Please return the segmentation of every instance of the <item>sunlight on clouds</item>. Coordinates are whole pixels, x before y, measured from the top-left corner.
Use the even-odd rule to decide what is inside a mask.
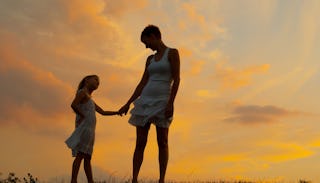
[[[95,18],[96,21],[102,23],[101,19],[97,18],[99,17],[98,14],[102,12],[104,9],[104,3],[101,1],[94,1],[88,2],[90,1],[74,0],[71,0],[67,1],[60,1],[65,4],[67,9],[68,9],[68,18],[70,22],[71,23],[87,18],[92,17],[90,18]]]
[[[186,47],[180,47],[179,50],[179,54],[181,58],[188,58],[192,56],[193,54],[192,50]]]
[[[177,18],[177,25],[179,29],[180,34],[178,34],[174,37],[184,40],[182,45],[188,44],[196,49],[201,48],[205,48],[206,44],[210,41],[217,37],[223,37],[226,32],[225,28],[222,27],[220,23],[215,20],[207,20],[205,16],[202,13],[200,7],[196,7],[196,3],[192,2],[185,2],[180,5],[176,5],[179,10],[181,9],[181,14]],[[198,45],[197,48],[193,46]],[[189,39],[185,39],[186,36]]]
[[[297,144],[290,143],[286,143],[274,142],[270,143],[266,142],[265,144],[260,144],[260,146],[263,146],[265,150],[265,154],[261,156],[261,159],[267,161],[275,163],[279,163],[280,162],[293,160],[308,157],[314,155],[314,151],[312,151],[305,147]]]
[[[304,4],[299,8],[301,8],[301,12],[298,19],[299,23],[299,28],[302,33],[300,39],[300,44],[302,44],[302,50],[301,50],[305,58],[310,58],[310,56],[315,48],[316,43],[315,42],[317,39],[317,33],[319,30],[319,22],[317,18],[317,14],[320,10],[320,3],[317,1],[311,1],[313,2],[308,2],[312,4],[311,6],[306,6],[310,4]],[[307,60],[301,60],[304,62]]]
[[[205,61],[198,60],[200,61],[191,61],[191,74],[193,75],[197,75],[201,73],[205,64]]]
[[[177,141],[177,143],[182,143],[191,139],[190,135],[193,128],[193,122],[196,121],[196,120],[185,115],[181,114],[175,114],[174,119],[171,125],[172,131],[169,136],[172,136],[172,141]]]
[[[240,98],[245,101],[246,101],[256,97],[264,93],[273,89],[282,88],[287,87],[285,88],[289,88],[290,92],[285,91],[285,95],[278,94],[283,98],[289,98],[289,97],[294,95],[296,91],[300,89],[302,85],[316,74],[316,67],[312,68],[304,68],[294,67],[289,70],[289,72],[284,73],[280,73],[271,77],[268,78],[265,82],[256,84],[256,87],[249,91]]]
[[[296,69],[297,71],[296,75],[294,77],[294,82],[291,83],[289,87],[288,87],[291,92],[290,93],[289,92],[287,97],[293,96],[296,92],[302,88],[305,83],[311,79],[318,73],[319,69],[319,67],[315,67],[311,68],[298,68]],[[298,75],[300,77],[295,77]]]
[[[249,158],[245,155],[243,154],[228,154],[230,155],[226,155],[220,158],[223,159],[221,160],[228,162],[235,162],[240,161],[244,159],[245,159]]]
[[[190,3],[184,3],[182,6],[187,13],[187,15],[189,19],[189,20],[193,21],[197,23],[202,27],[204,28],[206,25],[205,18],[204,16],[199,14],[195,9],[194,5]]]
[[[32,64],[32,61],[26,59],[22,53],[17,47],[15,38],[12,34],[5,37],[10,44],[0,43],[0,58],[3,62],[0,63],[0,73],[3,80],[1,80],[1,84],[7,86],[2,90],[2,94],[6,96],[4,101],[11,103],[13,105],[25,105],[39,112],[50,116],[54,116],[64,111],[65,107],[62,107],[66,101],[66,97],[72,93],[73,89],[68,84],[54,76],[52,72],[44,70],[43,69]]]
[[[215,65],[215,70],[213,78],[219,81],[220,83],[221,88],[226,89],[238,89],[238,88],[246,86],[252,83],[252,76],[255,74],[259,74],[267,72],[269,70],[270,66],[269,64],[265,64],[258,66],[250,66],[240,70],[232,68],[232,67],[225,66],[225,64],[223,63],[219,63]]]
[[[309,144],[311,145],[309,146],[314,147],[320,147],[320,140],[315,140]]]
[[[115,1],[111,0],[102,0],[105,2],[104,13],[113,17],[121,17],[126,15],[131,12],[135,10],[136,11],[140,10],[144,8],[148,5],[149,1],[147,0],[135,0],[133,4],[131,0],[119,0]]]
[[[245,161],[240,162],[238,161],[234,163],[227,167],[222,168],[220,171],[222,174],[226,174],[233,178],[242,180],[247,179],[249,179],[242,175],[240,174],[245,174],[251,171],[263,171],[268,169],[270,165],[266,164],[260,164],[253,161]]]
[[[217,49],[216,49],[212,51],[208,54],[211,59],[216,60],[221,58],[222,57],[222,53],[221,50]]]
[[[207,98],[211,99],[219,96],[219,94],[217,92],[213,91],[205,90],[205,89],[203,90],[197,90],[196,92],[197,96],[199,96],[201,98]]]

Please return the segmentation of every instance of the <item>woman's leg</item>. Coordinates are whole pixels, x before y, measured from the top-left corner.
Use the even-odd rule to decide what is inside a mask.
[[[169,129],[167,128],[166,128],[157,127],[157,139],[159,150],[159,162],[160,176],[159,183],[164,183],[166,171],[168,160],[169,155],[168,144],[168,133]]]
[[[72,174],[71,183],[77,183],[77,179],[79,170],[81,163],[82,159],[84,158],[81,153],[78,153],[73,163],[72,170]]]
[[[88,183],[92,183],[94,182],[93,179],[92,171],[91,162],[91,156],[89,155],[84,155],[84,168],[88,182]]]
[[[136,145],[134,153],[133,162],[133,176],[132,183],[137,183],[137,180],[140,168],[143,161],[144,150],[147,142],[148,133],[150,126],[149,122],[148,124],[147,124],[143,127],[136,127]]]

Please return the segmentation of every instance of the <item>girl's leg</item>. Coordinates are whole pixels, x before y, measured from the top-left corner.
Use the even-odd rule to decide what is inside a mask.
[[[85,155],[84,158],[84,169],[87,177],[88,183],[92,183],[94,182],[93,179],[92,171],[91,162],[91,156],[89,155]]]
[[[169,155],[168,144],[168,133],[169,129],[167,128],[166,128],[157,127],[157,139],[159,150],[159,162],[160,176],[159,183],[164,183],[166,171],[168,160]]]
[[[71,183],[77,183],[77,179],[79,170],[83,156],[79,153],[78,153],[73,163],[72,170],[72,174]]]
[[[144,150],[147,142],[148,133],[150,126],[150,122],[143,127],[136,127],[136,145],[133,160],[133,176],[132,183],[137,183],[137,180],[140,168],[143,161]]]

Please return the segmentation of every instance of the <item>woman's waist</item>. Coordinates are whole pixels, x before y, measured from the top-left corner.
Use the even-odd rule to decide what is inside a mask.
[[[149,82],[163,82],[169,84],[171,84],[172,80],[172,78],[170,77],[162,77],[152,76],[154,77],[151,76],[148,81]]]
[[[171,90],[171,86],[169,84],[165,84],[161,82],[151,82],[153,83],[148,83],[144,88],[141,94],[142,95],[159,96],[165,96],[169,95]]]
[[[149,79],[145,87],[146,89],[146,87],[155,88],[166,90],[166,89],[170,89],[171,85],[172,82],[168,80],[158,79]]]

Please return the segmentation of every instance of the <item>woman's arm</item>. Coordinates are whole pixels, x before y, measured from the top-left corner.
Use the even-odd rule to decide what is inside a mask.
[[[148,71],[147,73],[147,68],[150,63],[150,61],[152,57],[152,55],[150,55],[147,59],[145,69],[141,80],[137,86],[134,92],[130,98],[127,102],[119,111],[121,114],[123,113],[127,114],[127,112],[129,109],[130,105],[134,100],[140,96],[143,89],[147,83],[149,78]]]
[[[99,106],[95,103],[95,108],[98,113],[102,115],[116,115],[120,113],[117,111],[105,111]]]
[[[171,65],[171,69],[173,80],[173,84],[171,89],[171,93],[168,102],[165,115],[168,118],[173,116],[173,106],[176,95],[179,87],[180,81],[180,62],[179,53],[177,49],[171,49],[168,56],[169,61]]]

